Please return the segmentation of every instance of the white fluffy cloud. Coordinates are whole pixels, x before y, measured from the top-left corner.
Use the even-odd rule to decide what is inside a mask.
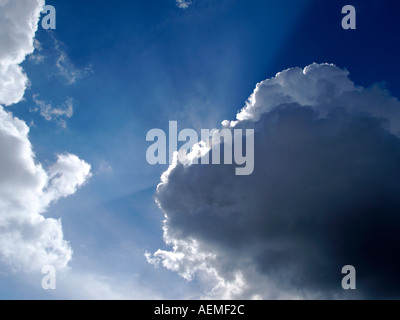
[[[357,87],[349,78],[349,72],[336,67],[330,64],[315,64],[315,63],[303,69],[299,68],[292,68],[279,73],[275,77],[259,83],[243,109],[237,114],[237,119],[241,121],[248,120],[257,121],[264,114],[269,112],[280,105],[294,103],[304,106],[308,106],[317,111],[322,116],[326,116],[330,111],[336,107],[341,106],[345,107],[347,112],[358,113],[367,113],[375,117],[385,119],[390,121],[391,131],[396,134],[400,132],[400,116],[399,101],[377,85],[367,89],[361,87]]]
[[[0,242],[0,258],[3,263],[9,265],[15,270],[30,272],[40,271],[44,265],[53,265],[59,270],[66,270],[72,255],[72,249],[64,238],[60,219],[45,218],[44,214],[50,205],[59,199],[75,193],[78,187],[82,186],[90,176],[90,165],[71,154],[58,155],[57,162],[45,170],[41,164],[36,161],[32,146],[28,138],[29,129],[25,122],[15,117],[0,105]],[[34,38],[40,13],[44,4],[44,0],[0,0],[0,104],[7,106],[20,101],[23,97],[27,82],[27,77],[19,65],[34,49]]]
[[[54,265],[60,270],[65,269],[72,255],[72,251],[68,243],[64,239],[60,220],[45,218],[43,214],[51,203],[74,193],[87,179],[90,175],[90,165],[70,154],[59,155],[56,163],[51,166],[47,171],[39,164],[35,162],[35,158],[28,137],[29,127],[22,121],[13,117],[11,113],[0,107],[0,147],[2,151],[0,158],[0,255],[3,262],[10,265],[15,269],[27,271],[38,271],[45,265]]]
[[[19,64],[24,61],[26,55],[32,53],[34,49],[33,40],[37,27],[38,18],[44,4],[44,0],[31,0],[27,1],[15,0],[0,0],[0,24],[1,28],[0,35],[0,103],[7,106],[20,101],[23,96],[27,82],[27,78]]]
[[[400,282],[398,252],[400,248],[399,230],[400,226],[400,169],[400,103],[383,88],[376,86],[365,88],[356,86],[349,78],[349,72],[329,64],[313,64],[303,69],[295,68],[286,70],[259,84],[231,126],[255,129],[255,171],[251,176],[236,177],[233,165],[195,165],[175,163],[164,174],[156,194],[156,201],[165,214],[164,229],[164,241],[173,247],[172,251],[158,250],[154,255],[146,254],[149,263],[160,264],[188,279],[198,276],[205,285],[205,297],[218,298],[398,298]],[[345,291],[341,287],[341,268],[348,264],[355,265],[358,274],[357,291]]]

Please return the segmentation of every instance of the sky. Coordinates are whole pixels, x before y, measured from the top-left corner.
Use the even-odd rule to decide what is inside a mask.
[[[0,299],[376,299],[399,298],[400,286],[399,268],[400,188],[400,81],[397,3],[393,0],[344,1],[290,0],[158,0],[152,1],[0,0],[0,247]],[[254,129],[254,172],[247,176],[236,176],[233,165],[149,164],[145,156],[151,142],[145,140],[148,131],[158,128],[168,133],[169,121],[178,122],[178,130],[221,128],[223,120],[227,129]],[[357,271],[357,290],[343,290],[341,268],[353,264]],[[42,266],[55,266],[57,285],[55,290],[42,289]],[[342,7],[351,4],[356,10],[356,30],[342,29]],[[56,29],[43,29],[43,5],[52,5],[56,10]]]

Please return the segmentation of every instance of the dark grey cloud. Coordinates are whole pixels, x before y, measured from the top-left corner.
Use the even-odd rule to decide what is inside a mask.
[[[172,251],[160,250],[148,258],[151,263],[159,263],[189,279],[196,273],[209,289],[204,295],[222,298],[400,298],[400,144],[398,122],[400,103],[382,88],[375,86],[367,89],[355,86],[348,78],[348,72],[331,65],[314,64],[302,70],[298,68],[289,69],[259,84],[245,107],[239,114],[235,128],[255,128],[255,170],[251,176],[235,176],[234,167],[226,165],[184,165],[176,163],[166,172],[157,190],[156,199],[166,216],[164,234],[166,242],[174,247]],[[344,291],[341,286],[341,268],[347,264],[354,265],[357,271],[357,291]]]

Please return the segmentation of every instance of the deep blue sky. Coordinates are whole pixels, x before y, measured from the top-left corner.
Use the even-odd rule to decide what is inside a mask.
[[[197,129],[216,127],[224,119],[234,120],[236,113],[244,104],[258,82],[273,76],[283,69],[296,66],[303,67],[314,62],[329,62],[351,71],[350,78],[358,85],[368,86],[381,81],[396,96],[400,96],[400,65],[397,61],[400,51],[397,32],[400,28],[396,1],[380,0],[358,1],[283,0],[279,1],[255,0],[197,0],[186,10],[179,9],[173,0],[139,1],[73,0],[50,0],[46,2],[57,9],[57,29],[50,34],[40,28],[37,35],[47,59],[39,65],[27,60],[23,65],[32,85],[25,94],[26,101],[14,107],[15,114],[28,122],[35,120],[30,135],[39,161],[45,162],[54,160],[54,154],[67,151],[78,155],[93,165],[94,176],[87,185],[74,196],[62,201],[51,209],[50,215],[62,218],[65,235],[75,252],[73,266],[78,269],[86,268],[109,274],[116,270],[123,275],[137,274],[146,286],[166,291],[170,282],[178,283],[177,297],[190,294],[196,284],[188,285],[171,272],[155,269],[145,261],[143,255],[146,250],[151,252],[162,246],[162,213],[157,209],[152,197],[165,166],[150,167],[145,160],[146,150],[149,145],[145,140],[147,131],[153,128],[167,128],[169,120],[178,120],[180,129],[188,127]],[[47,122],[37,114],[29,112],[33,94],[38,94],[44,100],[60,105],[68,96],[74,99],[74,113],[65,130],[54,122]],[[54,64],[57,54],[53,38],[60,43],[72,66],[77,70],[91,69],[73,84],[68,84],[57,72]],[[342,30],[341,25],[341,8],[348,3],[357,8],[357,30]],[[0,292],[0,296],[31,294],[15,280],[14,287],[7,282],[8,293]],[[113,171],[101,170],[103,166],[110,166]]]

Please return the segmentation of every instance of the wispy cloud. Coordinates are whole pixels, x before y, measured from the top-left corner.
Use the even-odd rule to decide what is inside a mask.
[[[36,64],[40,64],[41,63],[45,60],[46,56],[42,54],[43,49],[41,43],[36,39],[35,38],[33,43],[34,45],[34,52],[28,56],[28,60],[31,61]]]
[[[64,77],[68,84],[74,84],[78,80],[83,77],[87,74],[93,72],[91,66],[87,66],[83,68],[77,68],[73,63],[63,48],[63,43],[55,38],[56,37],[51,33],[54,43],[54,47],[57,54],[56,62],[56,66],[61,76]]]
[[[59,51],[59,55],[56,61],[56,65],[60,75],[64,77],[66,80],[68,84],[74,84],[76,81],[92,71],[91,67],[86,67],[83,69],[79,69],[74,66],[70,59],[66,54],[65,52],[60,49]]]
[[[61,127],[66,128],[66,120],[72,117],[74,112],[73,105],[74,101],[71,97],[67,98],[65,102],[61,105],[55,106],[55,108],[52,104],[40,99],[39,95],[35,94],[32,98],[36,105],[36,107],[30,110],[33,112],[40,112],[40,114],[45,120],[50,121],[54,120],[58,122]]]
[[[55,69],[49,72],[49,76],[59,75],[65,80],[66,84],[70,85],[75,83],[86,75],[93,72],[91,65],[81,68],[77,67],[71,60],[71,59],[64,49],[64,45],[61,41],[57,39],[52,31],[48,31],[47,34],[52,40],[49,46],[43,46],[36,38],[34,41],[34,45],[35,51],[27,59],[31,61],[36,64],[40,64],[45,62],[49,63],[54,63],[53,68]]]
[[[176,4],[179,8],[183,9],[187,9],[192,3],[192,1],[190,0],[176,0]]]

